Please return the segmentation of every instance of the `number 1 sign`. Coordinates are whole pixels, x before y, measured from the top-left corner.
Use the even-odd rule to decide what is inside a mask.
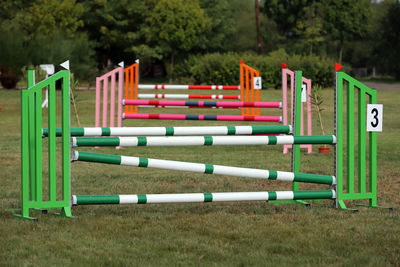
[[[383,105],[381,104],[368,104],[367,107],[367,131],[370,132],[382,132],[383,116]]]

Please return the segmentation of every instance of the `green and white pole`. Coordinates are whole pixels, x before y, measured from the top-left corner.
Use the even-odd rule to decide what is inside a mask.
[[[334,176],[311,174],[276,171],[248,168],[226,166],[206,164],[155,159],[123,156],[85,152],[74,151],[73,160],[77,161],[81,161],[101,163],[140,167],[189,172],[232,176],[241,177],[261,179],[266,179],[283,181],[294,182],[292,181],[333,185],[337,182]]]
[[[296,144],[335,144],[336,140],[335,136],[331,135],[325,136],[193,136],[171,137],[72,137],[72,143],[73,147],[86,146],[201,146],[232,145],[273,145]]]
[[[148,194],[126,195],[72,195],[72,201],[73,205],[89,205],[112,204],[150,204],[173,203],[192,203],[215,202],[238,201],[258,201],[281,200],[296,200],[319,199],[334,199],[336,198],[334,190],[324,190],[320,191],[288,191],[238,192],[199,193],[164,194]]]
[[[292,134],[292,127],[289,125],[266,125],[264,126],[260,125],[258,126],[212,126],[190,127],[105,127],[71,128],[71,136],[146,136],[173,136],[196,135],[246,135],[269,134]],[[47,137],[48,135],[48,128],[42,128],[42,136]],[[56,136],[62,136],[61,128],[56,128]]]

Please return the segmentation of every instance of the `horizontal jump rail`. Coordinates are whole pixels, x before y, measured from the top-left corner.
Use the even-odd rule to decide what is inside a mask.
[[[206,126],[172,127],[105,127],[71,128],[71,136],[173,136],[196,135],[246,135],[269,134],[292,134],[292,126],[288,125],[259,125],[257,126]],[[42,137],[48,137],[48,128],[42,128]],[[56,128],[56,136],[62,136],[61,128]]]
[[[179,101],[157,100],[127,100],[123,100],[123,105],[141,105],[162,106],[166,107],[169,106],[173,106],[180,107],[178,106],[197,107],[212,107],[233,108],[247,107],[268,108],[282,108],[282,102],[226,102],[216,101],[218,102],[210,101]]]
[[[72,205],[90,205],[113,204],[150,204],[173,203],[191,203],[214,202],[239,201],[251,201],[296,200],[323,199],[336,199],[336,192],[333,190],[322,190],[318,191],[277,191],[245,192],[229,192],[207,193],[191,193],[169,194],[148,194],[126,195],[72,195]]]
[[[234,109],[240,109],[237,107],[225,107],[207,106],[172,106],[154,105],[137,105],[137,107],[142,108],[203,108],[220,109],[227,109],[225,108]]]
[[[225,175],[250,178],[263,179],[277,180],[281,181],[313,183],[333,185],[337,182],[334,176],[286,172],[257,169],[226,166],[175,161],[146,158],[132,157],[116,155],[103,154],[86,152],[75,151],[71,160],[110,164],[160,169],[191,172],[208,174]]]
[[[137,113],[123,113],[123,119],[148,119],[171,120],[208,120],[231,121],[252,121],[275,122],[282,122],[282,116],[252,116],[230,115],[202,115],[180,114],[159,114]]]
[[[137,89],[154,90],[159,90],[157,89],[166,90],[240,90],[240,86],[236,85],[184,85],[163,85],[165,84],[157,85],[151,85],[139,84]]]
[[[234,99],[239,100],[241,96],[237,95],[204,95],[184,94],[138,94],[138,98],[141,99],[149,98],[162,99]]]
[[[73,137],[72,140],[73,147],[92,146],[201,146],[232,145],[282,145],[305,144],[336,144],[336,137],[332,135],[328,135],[326,136],[191,136],[169,137]]]

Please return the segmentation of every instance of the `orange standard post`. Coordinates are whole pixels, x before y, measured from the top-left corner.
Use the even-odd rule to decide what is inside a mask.
[[[243,80],[244,70],[243,72],[244,67],[243,64],[244,66],[243,60],[240,60],[240,84],[241,96],[241,100],[243,103],[245,99],[244,94],[244,78]],[[242,115],[243,117],[245,113],[245,109],[243,107],[241,110]]]
[[[124,70],[125,78],[125,99],[129,99],[129,68],[125,68]],[[129,106],[124,106],[124,111],[125,113],[129,113]]]

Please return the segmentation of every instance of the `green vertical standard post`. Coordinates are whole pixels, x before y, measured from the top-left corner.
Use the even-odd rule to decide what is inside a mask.
[[[347,191],[350,193],[354,193],[354,105],[350,105],[348,104],[346,112],[347,112]],[[347,103],[349,103],[354,103],[354,83],[349,82],[347,88]]]
[[[49,175],[49,199],[52,201],[56,200],[56,164],[55,160],[51,160],[56,158],[56,136],[55,127],[49,127],[48,142],[48,155],[49,161],[48,159]],[[48,125],[56,125],[56,95],[55,84],[50,84],[48,91]]]
[[[295,75],[294,80],[295,78],[294,95],[294,111],[295,109],[293,120],[293,135],[296,136],[300,136],[301,134],[301,99],[302,77],[302,71],[295,71]],[[294,144],[292,148],[293,157],[292,159],[293,161],[292,172],[300,172],[300,145],[296,145]],[[298,191],[299,189],[299,183],[297,182],[293,182],[292,189],[294,191]]]
[[[25,156],[29,162],[29,167],[28,165],[29,172],[30,182],[28,180],[28,186],[30,184],[30,199],[36,200],[36,189],[35,154],[35,96],[29,97],[29,93],[25,93],[20,95],[25,97],[26,103],[24,106],[26,107],[26,119],[28,124],[28,128],[26,129],[28,136],[27,144],[29,152],[25,154]],[[34,86],[35,82],[35,75],[34,71],[28,71],[28,76],[27,87],[29,88]],[[22,106],[22,100],[21,103]]]
[[[33,79],[34,75],[33,71],[28,71],[28,89],[22,90],[21,95],[21,183],[21,189],[22,195],[21,199],[22,213],[16,216],[20,218],[29,219],[34,219],[29,216],[30,209],[50,209],[61,208],[63,216],[71,216],[70,207],[70,175],[69,125],[69,71],[64,70],[57,73],[45,80],[35,85]],[[43,200],[42,175],[42,117],[41,98],[42,90],[49,85],[49,106],[48,123],[49,145],[49,200]],[[56,193],[56,126],[56,112],[55,84],[57,80],[62,80],[62,126],[63,130],[62,149],[62,173],[63,195],[62,200],[57,200]]]
[[[36,175],[35,174],[36,181],[36,201],[41,202],[43,199],[42,183],[43,179],[42,174],[42,139],[41,135],[42,121],[42,90],[37,89],[34,91],[35,101],[35,106],[34,110],[35,116],[35,124],[34,128],[35,134],[35,159],[36,167],[35,165]]]
[[[369,132],[369,178],[370,176],[369,185],[369,191],[370,191],[372,195],[370,199],[369,204],[371,207],[377,207],[377,133],[375,132]],[[377,102],[377,93],[374,89],[374,91],[372,91],[369,99],[369,103],[372,104],[376,104]]]
[[[360,82],[348,75],[342,72],[338,72],[336,82],[336,99],[337,103],[336,108],[336,129],[337,133],[336,156],[337,197],[337,208],[347,209],[344,200],[358,200],[365,199],[369,200],[369,207],[377,207],[376,180],[377,171],[376,158],[376,133],[372,132],[369,133],[369,144],[366,141],[366,95],[369,95],[369,103],[376,103],[376,91],[369,88]],[[358,90],[358,123],[357,127],[358,133],[358,152],[357,156],[358,172],[358,193],[354,189],[355,181],[354,168],[355,156],[352,148],[347,147],[347,170],[346,174],[347,178],[347,191],[344,190],[343,178],[344,174],[343,165],[343,98],[343,83],[347,81],[350,85],[347,91],[347,104],[346,109],[347,113],[347,146],[354,146],[354,127],[351,126],[354,124],[354,101],[351,101],[354,95],[354,90]],[[369,167],[370,171],[369,176],[369,192],[367,192],[366,155],[367,149],[366,145],[369,145]]]
[[[70,173],[71,171],[70,166],[71,162],[70,157],[71,152],[70,151],[70,71],[65,71],[65,75],[62,82],[62,200],[64,204],[62,208],[61,214],[66,217],[72,217],[71,210],[71,180]],[[56,125],[53,125],[55,132]]]
[[[361,87],[358,92],[358,193],[366,193],[366,144],[367,146],[366,139],[366,93],[363,87]]]
[[[335,133],[337,140],[335,151],[335,172],[337,180],[336,191],[336,208],[346,209],[343,197],[343,136],[343,76],[344,72],[335,72],[336,79],[335,90]]]

